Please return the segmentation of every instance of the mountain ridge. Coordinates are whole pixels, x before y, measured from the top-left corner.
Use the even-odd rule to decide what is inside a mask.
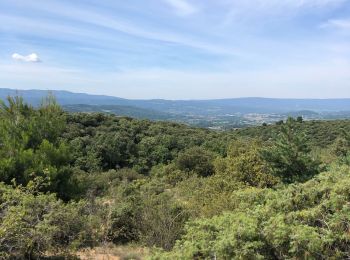
[[[238,113],[285,113],[294,111],[309,110],[317,112],[342,111],[350,111],[350,98],[311,99],[277,98],[251,97],[232,98],[222,99],[196,100],[178,100],[156,99],[127,99],[113,96],[103,95],[96,95],[84,93],[77,93],[64,90],[39,90],[35,89],[29,90],[18,90],[7,88],[0,88],[0,99],[4,99],[9,95],[21,95],[28,102],[33,105],[37,105],[41,103],[42,98],[51,93],[55,96],[59,104],[64,105],[113,105],[130,106],[159,111],[167,113],[195,115],[227,114]]]
[[[55,90],[33,89],[22,89],[4,88],[0,88],[0,94],[2,97],[4,93],[10,93],[11,95],[17,93],[21,94],[34,93],[47,94],[51,93],[56,94],[61,94],[65,93],[71,95],[83,95],[85,96],[111,98],[120,100],[141,101],[158,101],[181,102],[196,102],[219,101],[242,100],[285,100],[298,101],[305,100],[314,101],[318,101],[335,100],[333,101],[342,100],[350,100],[350,97],[346,98],[297,98],[269,97],[253,96],[249,96],[226,98],[202,99],[168,99],[160,98],[142,99],[138,99],[124,98],[116,96],[101,94],[94,94],[82,92],[76,92],[65,90]]]

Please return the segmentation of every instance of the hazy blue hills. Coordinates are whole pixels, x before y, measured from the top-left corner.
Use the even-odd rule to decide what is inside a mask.
[[[84,93],[75,93],[67,91],[23,90],[18,90],[2,88],[0,91],[0,99],[4,99],[8,96],[20,95],[28,102],[35,106],[39,104],[45,96],[51,93],[55,96],[57,100],[66,110],[76,112],[95,112],[112,113],[117,115],[156,120],[165,120],[180,121],[194,125],[209,127],[237,127],[258,124],[265,122],[270,123],[286,118],[288,116],[302,116],[307,119],[333,119],[350,118],[350,98],[338,99],[285,99],[252,97],[208,100],[166,100],[162,99],[142,100],[125,99],[117,97],[101,95],[92,95]]]
[[[266,112],[270,113],[277,112],[286,112],[306,110],[315,111],[350,111],[350,98],[338,99],[287,99],[265,98],[258,98],[254,97],[206,100],[165,100],[161,99],[143,100],[133,100],[116,97],[101,95],[91,95],[83,93],[75,93],[66,91],[26,90],[18,90],[2,88],[0,91],[0,98],[3,99],[10,95],[21,95],[28,102],[34,105],[39,104],[46,95],[51,92],[57,99],[61,105],[85,104],[90,105],[120,105],[137,106],[143,108],[157,109],[162,111],[179,112],[190,111],[198,113],[234,112],[247,112],[251,113],[258,112]]]
[[[0,88],[0,99],[4,99],[8,96],[13,96],[18,95],[23,96],[24,100],[34,105],[38,105],[47,94],[51,93],[55,96],[57,100],[61,105],[74,104],[82,104],[97,105],[112,104],[116,104],[124,99],[115,97],[99,95],[91,95],[83,93],[75,93],[67,91],[56,90],[52,91],[44,90],[19,90],[4,88]]]

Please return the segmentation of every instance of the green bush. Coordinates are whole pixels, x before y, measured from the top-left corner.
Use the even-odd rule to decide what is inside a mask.
[[[212,175],[214,172],[214,167],[213,162],[214,158],[214,154],[208,151],[201,147],[192,147],[180,153],[175,161],[175,165],[177,166],[179,170],[186,172],[194,172],[200,176],[205,177]]]
[[[53,98],[47,98],[40,107],[36,109],[24,103],[20,97],[12,98],[8,97],[7,103],[0,101],[0,181],[10,184],[14,178],[17,183],[25,185],[36,177],[41,176],[48,180],[48,190],[56,192],[64,197],[65,189],[71,174],[69,167],[71,159],[70,152],[70,148],[60,137],[66,127],[66,123],[65,114],[55,102]]]
[[[246,184],[250,186],[261,187],[271,187],[278,183],[279,181],[278,177],[273,176],[270,168],[268,164],[262,159],[260,154],[261,152],[262,143],[255,140],[246,139],[242,139],[231,143],[228,149],[227,157],[218,162],[216,166],[217,170],[217,174],[222,174],[224,178],[230,178],[237,182]]]
[[[98,221],[89,213],[87,203],[83,200],[66,204],[62,201],[57,199],[54,194],[48,194],[38,193],[34,195],[32,190],[20,186],[13,188],[0,183],[0,251],[3,257],[15,257],[23,259],[26,258],[38,257],[47,253],[66,252],[69,250],[74,250],[80,247],[94,245],[98,240],[98,233],[96,229]]]
[[[303,184],[292,185],[274,190],[267,189],[262,200],[260,196],[251,197],[250,193],[243,194],[238,199],[235,195],[231,198],[238,203],[229,212],[210,218],[194,220],[186,225],[186,233],[170,253],[158,253],[154,255],[154,259],[209,259],[213,258],[222,259],[290,259],[294,258],[301,259],[347,259],[350,255],[350,237],[349,233],[350,221],[350,167],[333,168],[330,172],[324,173]]]

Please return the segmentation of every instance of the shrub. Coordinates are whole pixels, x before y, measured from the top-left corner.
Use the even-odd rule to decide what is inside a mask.
[[[98,235],[92,221],[93,218],[87,210],[87,204],[85,201],[65,203],[57,199],[54,194],[48,194],[38,193],[35,195],[29,190],[20,186],[13,188],[0,183],[0,251],[4,257],[8,257],[29,258],[42,255],[48,252],[65,252],[70,249],[76,249],[82,246],[93,245],[98,239]]]
[[[350,167],[336,167],[328,172],[322,174],[303,184],[295,184],[280,188],[276,190],[265,189],[264,196],[251,196],[251,193],[241,193],[240,197],[233,196],[233,200],[237,202],[236,206],[228,212],[213,217],[191,221],[186,225],[185,234],[170,253],[155,253],[154,259],[208,259],[212,258],[223,259],[345,259],[350,256],[350,237],[349,233],[350,219]]]
[[[214,164],[213,166],[214,155],[210,152],[201,147],[192,147],[180,153],[175,161],[175,163],[179,170],[186,172],[193,172],[203,177],[209,176],[214,173]]]

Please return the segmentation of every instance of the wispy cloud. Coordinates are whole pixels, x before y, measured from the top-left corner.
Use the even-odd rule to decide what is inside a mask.
[[[189,15],[197,12],[198,10],[195,6],[191,4],[186,0],[164,0],[165,2],[173,8],[174,8],[176,13],[180,15]]]
[[[320,26],[323,28],[334,28],[342,30],[350,30],[350,18],[348,19],[331,19],[329,20],[325,23]]]
[[[15,61],[29,62],[38,63],[36,62],[41,62],[40,58],[39,57],[36,53],[34,53],[24,56],[17,53],[13,53],[15,54],[12,54],[12,59],[17,60]]]
[[[127,34],[131,36],[154,41],[159,41],[165,43],[175,44],[195,49],[217,54],[222,54],[234,56],[240,56],[244,54],[232,47],[222,46],[221,44],[213,43],[180,33],[163,30],[145,25],[135,24],[134,23],[117,17],[81,9],[74,6],[61,5],[59,2],[50,2],[50,5],[35,5],[37,10],[42,10],[49,13],[90,25],[97,26],[107,29]],[[97,39],[97,35],[101,39],[106,38],[107,42],[118,36],[113,36],[109,33],[98,31],[100,30],[89,31],[89,28],[85,26],[82,27],[66,26],[57,23],[50,20],[37,18],[34,20],[19,16],[3,15],[0,12],[0,22],[4,25],[16,25],[17,30],[21,30],[22,28],[33,29],[33,34],[44,34],[53,37],[62,37],[67,34],[72,35],[82,35]],[[35,28],[40,28],[40,30],[35,30]]]
[[[244,1],[224,1],[227,3],[231,4],[232,6],[241,7],[245,6],[246,7],[258,8],[263,10],[268,9],[275,8],[279,9],[280,8],[291,8],[295,9],[304,8],[317,8],[334,6],[338,6],[338,5],[348,1],[349,0],[283,0],[285,1],[277,0],[248,0]]]
[[[260,19],[264,16],[270,18],[274,16],[283,17],[287,17],[291,15],[296,15],[300,13],[300,11],[309,11],[313,12],[318,11],[321,9],[327,9],[328,11],[350,1],[348,0],[279,0],[248,0],[242,1],[222,0],[218,0],[222,4],[227,7],[227,13],[224,17],[223,25],[227,25],[235,21],[246,20],[255,19],[253,18]]]

